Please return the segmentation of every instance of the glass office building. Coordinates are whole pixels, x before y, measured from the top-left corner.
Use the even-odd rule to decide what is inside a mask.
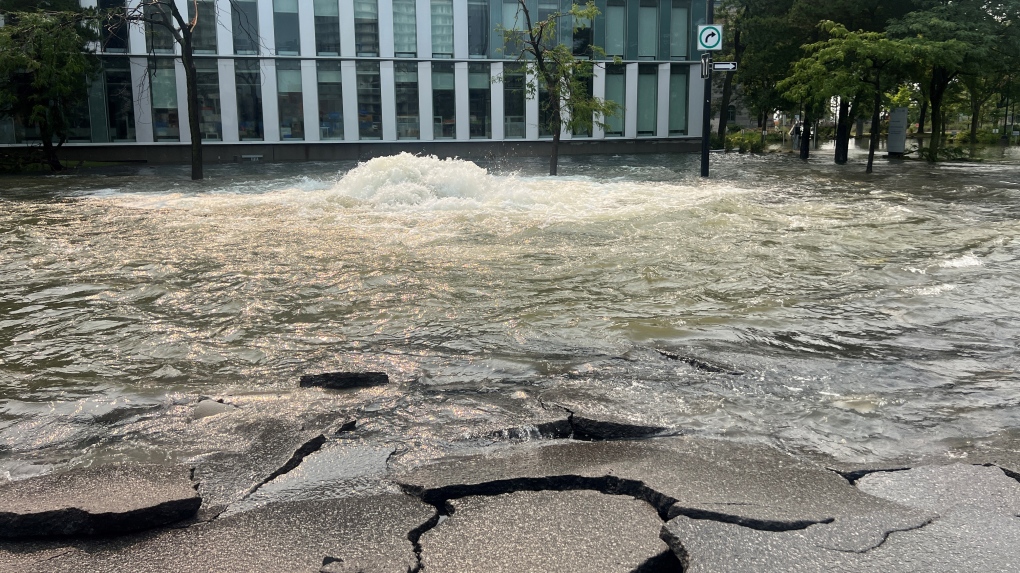
[[[524,28],[516,0],[197,0],[175,0],[181,11],[199,18],[195,34],[201,137],[210,144],[342,144],[346,142],[493,141],[540,141],[552,137],[542,106],[543,89],[530,94],[527,85],[534,79],[508,46],[504,32]],[[700,136],[702,83],[693,30],[704,21],[705,3],[700,0],[597,0],[600,16],[575,32],[566,21],[558,32],[560,42],[570,46],[577,57],[599,59],[588,89],[596,96],[619,102],[622,112],[606,121],[607,126],[561,135],[564,140],[694,139]],[[190,141],[184,69],[178,55],[180,48],[158,27],[139,25],[116,28],[99,49],[105,70],[92,82],[89,103],[80,109],[69,143],[181,145]],[[0,117],[0,143],[15,144],[33,141],[32,130]],[[570,8],[570,0],[528,0],[533,19]],[[106,8],[136,4],[140,0],[82,0],[82,5]],[[603,47],[605,57],[593,52],[592,45]]]

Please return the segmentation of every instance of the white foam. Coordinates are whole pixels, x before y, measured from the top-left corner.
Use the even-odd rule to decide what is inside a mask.
[[[977,257],[972,254],[968,254],[956,258],[944,260],[939,263],[939,266],[943,268],[963,268],[981,266],[983,265],[982,261]]]

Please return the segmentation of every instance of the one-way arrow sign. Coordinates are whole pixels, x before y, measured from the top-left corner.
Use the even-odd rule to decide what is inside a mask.
[[[712,62],[712,71],[737,71],[737,62]]]

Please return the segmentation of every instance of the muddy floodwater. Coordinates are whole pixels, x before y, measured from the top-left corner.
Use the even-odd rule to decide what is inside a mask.
[[[205,182],[189,182],[187,167],[130,167],[67,175],[0,178],[0,480],[110,460],[183,461],[217,446],[192,425],[196,404],[206,397],[301,417],[342,411],[358,419],[362,439],[425,457],[498,439],[528,439],[528,429],[557,407],[682,433],[758,442],[855,461],[927,456],[965,457],[976,449],[1020,437],[1020,241],[1020,164],[1001,161],[970,163],[877,162],[875,174],[866,177],[859,154],[849,166],[834,166],[827,151],[805,162],[788,155],[713,154],[712,178],[699,178],[697,156],[607,156],[564,159],[559,178],[543,176],[543,159],[470,162],[400,155],[361,163],[209,166]],[[385,387],[342,392],[298,388],[300,375],[343,370],[384,371],[393,382]]]

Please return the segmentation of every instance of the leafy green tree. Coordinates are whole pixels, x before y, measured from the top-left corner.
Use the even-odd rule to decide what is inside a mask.
[[[1001,43],[1008,29],[1008,25],[991,12],[998,5],[1013,4],[1013,2],[989,2],[985,0],[917,0],[920,8],[891,23],[888,28],[891,36],[901,38],[912,48],[919,72],[915,72],[914,81],[926,83],[931,113],[931,136],[926,155],[930,161],[937,161],[942,143],[944,104],[948,88],[963,74],[978,68],[985,62],[997,57],[997,45]]]
[[[38,129],[45,161],[55,172],[63,169],[56,152],[67,140],[73,110],[87,101],[89,80],[99,71],[98,59],[89,46],[96,38],[95,29],[89,13],[78,9],[71,11],[44,11],[40,8],[70,8],[66,2],[35,3],[35,10],[22,12],[6,11],[8,6],[22,8],[24,3],[6,2],[1,6],[6,24],[0,30],[0,112]]]
[[[899,72],[911,58],[911,49],[904,41],[887,38],[882,32],[851,32],[841,25],[831,21],[821,23],[820,28],[829,36],[828,40],[805,46],[809,55],[795,64],[792,75],[779,84],[790,99],[816,102],[829,100],[834,97],[853,99],[870,99],[872,104],[872,128],[866,172],[871,174],[880,131],[880,115],[884,92],[898,83]]]
[[[592,59],[579,59],[573,53],[572,47],[559,41],[557,29],[564,20],[570,23],[573,30],[587,26],[599,13],[592,0],[582,7],[574,4],[568,12],[553,12],[540,21],[533,21],[525,0],[518,0],[518,18],[523,18],[524,30],[502,29],[507,46],[518,54],[517,60],[534,73],[528,77],[537,77],[537,81],[529,81],[526,86],[529,97],[535,97],[540,81],[549,96],[542,104],[544,115],[548,117],[553,139],[550,161],[550,175],[557,175],[558,153],[562,128],[577,131],[591,129],[594,124],[605,129],[605,118],[618,112],[619,106],[616,102],[594,97],[589,90],[589,82],[596,64],[594,58],[605,53],[595,45],[591,49]]]

